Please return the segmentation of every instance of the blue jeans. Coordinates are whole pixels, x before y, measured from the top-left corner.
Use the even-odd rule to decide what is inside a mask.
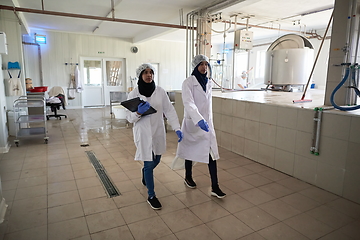
[[[153,155],[153,161],[144,161],[144,177],[147,189],[148,189],[148,195],[150,198],[155,196],[154,185],[154,180],[153,171],[154,169],[160,162],[161,155],[154,155],[154,152]]]

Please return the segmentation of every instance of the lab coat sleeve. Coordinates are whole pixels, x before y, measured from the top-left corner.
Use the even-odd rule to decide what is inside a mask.
[[[176,130],[180,130],[180,126],[178,117],[176,113],[175,109],[169,99],[169,98],[164,90],[162,95],[163,101],[162,99],[164,109],[164,113],[167,119],[173,130],[178,131]]]
[[[139,121],[141,117],[141,115],[139,115],[135,112],[132,112],[126,109],[126,118],[128,122],[133,123]]]
[[[126,118],[128,122],[133,123],[134,123],[140,120],[141,116],[142,115],[140,115],[135,112],[131,112],[130,110],[126,109],[125,108],[126,114]],[[137,97],[135,96],[136,94],[134,90],[128,94],[128,98],[127,98],[128,100]]]
[[[184,109],[186,113],[192,120],[195,126],[200,120],[204,119],[202,115],[200,113],[195,103],[194,96],[194,92],[193,85],[191,81],[191,77],[190,77],[184,81],[182,87],[182,98],[184,106]]]

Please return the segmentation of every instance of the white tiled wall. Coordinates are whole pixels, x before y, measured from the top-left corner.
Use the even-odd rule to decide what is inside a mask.
[[[360,203],[360,189],[359,185],[360,179],[358,175],[360,171],[360,116],[348,114],[342,115],[338,112],[324,111],[322,119],[319,156],[309,153],[312,142],[315,110],[311,109],[298,108],[222,98],[213,96],[214,123],[217,135],[219,146],[290,175],[356,202]]]
[[[360,204],[360,179],[359,175],[360,169],[360,115],[355,115],[334,110],[323,112],[320,138],[319,155],[317,156],[310,153],[310,148],[312,144],[315,111],[311,109],[300,108],[231,99],[213,96],[213,114],[216,133],[219,146],[292,176],[344,197]],[[177,92],[175,107],[178,114],[182,119],[183,108],[181,100],[181,93]]]

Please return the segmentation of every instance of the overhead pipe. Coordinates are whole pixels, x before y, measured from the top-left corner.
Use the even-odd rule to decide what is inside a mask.
[[[282,18],[276,21],[280,21],[296,17],[300,17],[313,14],[321,12],[326,11],[333,9],[333,7],[329,7],[331,8],[327,8],[319,10],[309,12],[301,14],[294,15],[287,17]],[[271,23],[274,21],[267,21],[269,22],[260,23],[259,25],[268,24],[266,23]]]
[[[192,56],[194,56],[195,46],[194,39],[195,33],[195,29],[196,31],[197,27],[195,27],[195,15],[198,13],[194,11],[187,14],[186,23],[186,27],[185,25],[186,31],[186,75],[189,75],[191,70],[189,64],[191,61]]]
[[[224,0],[214,4],[210,4],[212,5],[203,9],[205,9],[210,13],[232,6],[236,4],[238,4],[242,2],[244,2],[247,0]]]
[[[110,14],[112,15],[112,19],[116,18],[115,17],[115,8],[116,6],[114,4],[114,0],[111,0],[111,9],[106,16],[106,17],[110,15]],[[100,23],[94,28],[92,32],[94,33],[98,28],[99,30],[101,23],[102,25],[102,22]],[[120,2],[117,4],[120,4],[121,0]]]
[[[191,62],[191,58],[195,55],[195,46],[194,42],[195,30],[199,30],[195,26],[195,17],[197,14],[200,18],[201,16],[200,12],[201,13],[202,11],[206,11],[206,13],[217,11],[220,9],[224,9],[224,8],[244,1],[246,0],[221,0],[216,2],[212,2],[204,6],[200,9],[195,10],[187,14],[186,23],[186,28],[185,26],[186,32],[186,73],[188,76],[189,72],[189,68],[190,70],[189,63]],[[198,33],[196,37],[197,42],[195,43],[199,43],[199,38]],[[189,28],[189,24],[191,25]]]
[[[0,9],[8,10],[10,11],[23,12],[39,14],[58,16],[67,17],[79,18],[86,19],[97,20],[115,22],[144,25],[163,27],[173,28],[180,29],[186,29],[186,26],[177,25],[173,24],[160,23],[143,21],[133,20],[114,18],[103,17],[97,16],[78,14],[59,12],[34,9],[15,7],[10,6],[0,5]]]
[[[114,6],[114,0],[111,0],[111,8],[112,18],[115,19],[115,12],[114,8],[115,4]]]
[[[303,33],[302,31],[298,31],[285,29],[281,29],[272,27],[268,27],[256,25],[241,23],[237,23],[237,25],[246,26],[244,27],[248,26],[248,28],[258,28],[270,30],[282,31],[286,32],[299,33]],[[224,20],[224,21],[221,22],[225,23],[230,23],[230,21]],[[310,32],[306,32],[306,34],[311,34]],[[235,24],[235,22],[231,22],[231,24]],[[231,32],[230,30],[229,32]]]
[[[40,86],[44,86],[43,79],[42,66],[41,55],[41,51],[40,44],[36,43],[22,42],[25,45],[34,45],[38,47],[39,63],[40,80]]]
[[[183,8],[179,9],[179,23],[182,27],[184,25],[183,16],[183,9],[181,9]]]

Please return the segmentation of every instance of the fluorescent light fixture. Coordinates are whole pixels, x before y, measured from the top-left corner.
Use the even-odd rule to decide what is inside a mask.
[[[41,35],[35,34],[35,42],[39,44],[46,44],[46,35]]]

